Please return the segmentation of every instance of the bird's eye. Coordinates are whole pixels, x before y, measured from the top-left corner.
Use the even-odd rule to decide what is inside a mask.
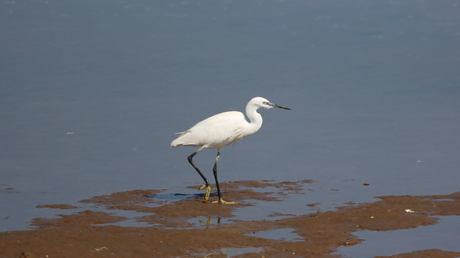
[[[264,101],[263,104],[268,105],[268,102]]]

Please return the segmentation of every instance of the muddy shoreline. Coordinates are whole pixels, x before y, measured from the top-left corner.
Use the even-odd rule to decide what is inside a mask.
[[[306,180],[295,182],[245,181],[222,183],[226,199],[240,203],[235,205],[218,205],[203,201],[202,194],[170,202],[154,198],[163,190],[133,190],[81,200],[81,204],[92,204],[95,208],[76,212],[70,215],[60,215],[55,219],[36,218],[31,223],[37,229],[24,231],[12,231],[0,233],[0,257],[225,257],[230,256],[228,250],[244,250],[241,254],[232,257],[341,257],[334,254],[338,247],[355,245],[361,242],[353,233],[362,230],[382,231],[413,228],[436,224],[439,216],[460,215],[460,192],[444,195],[422,196],[381,196],[379,201],[370,203],[352,204],[330,211],[299,215],[276,213],[270,215],[274,220],[240,220],[233,214],[239,207],[252,205],[248,200],[256,200],[278,204],[284,200],[273,196],[273,191],[265,192],[259,190],[268,187],[275,189],[278,196],[303,191],[305,185],[312,181]],[[135,219],[150,226],[144,227],[125,227],[107,224],[123,221],[128,218],[112,214],[111,210],[137,211],[142,215]],[[286,228],[292,229],[302,239],[290,240],[277,240],[258,237],[257,232]],[[460,252],[433,250],[415,250],[411,253],[399,254],[391,257],[460,257]],[[76,209],[80,206],[65,204],[44,204],[38,208],[56,209],[57,215],[60,209]],[[190,218],[203,218],[199,227],[190,222]],[[103,206],[104,212],[97,208]],[[226,223],[219,223],[225,219]]]

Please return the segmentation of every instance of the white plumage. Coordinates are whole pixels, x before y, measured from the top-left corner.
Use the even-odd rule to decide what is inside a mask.
[[[206,146],[206,148],[210,148],[219,149],[233,142],[235,142],[247,136],[251,135],[247,130],[251,128],[251,124],[246,121],[244,115],[240,112],[234,111],[230,111],[215,115],[200,122],[188,130],[183,132],[177,133],[181,135],[175,140],[171,144],[172,147],[185,146]]]
[[[271,108],[279,108],[289,110],[291,109],[271,103],[267,99],[260,97],[254,97],[246,106],[246,114],[250,121],[247,121],[243,113],[236,111],[230,111],[217,114],[206,119],[198,123],[186,131],[177,133],[181,135],[171,143],[171,147],[186,146],[198,146],[202,147],[188,157],[189,162],[193,166],[206,183],[200,189],[206,188],[205,200],[209,198],[211,188],[209,182],[196,166],[193,162],[193,157],[205,148],[219,149],[217,155],[213,171],[218,192],[219,199],[218,203],[229,204],[222,199],[217,177],[217,164],[222,148],[243,138],[251,135],[257,132],[260,128],[263,122],[262,116],[256,110],[262,108],[270,109]]]

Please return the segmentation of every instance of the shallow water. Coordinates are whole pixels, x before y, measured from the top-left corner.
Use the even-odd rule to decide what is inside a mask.
[[[228,257],[232,257],[237,255],[249,253],[256,253],[260,251],[262,249],[258,248],[234,248],[236,249],[231,249],[223,250],[223,251]]]
[[[294,229],[290,228],[283,228],[279,229],[276,229],[264,231],[255,232],[250,235],[258,237],[283,241],[290,241],[288,242],[297,241],[302,241],[306,240],[304,239],[300,236],[294,233],[293,232]]]
[[[389,256],[409,252],[416,250],[436,249],[450,251],[460,251],[458,243],[459,239],[458,233],[460,229],[459,216],[442,216],[437,224],[423,227],[419,227],[412,229],[388,231],[362,231],[354,234],[365,241],[355,246],[340,247],[337,253],[349,257]]]
[[[0,47],[0,120],[0,165],[0,231],[27,229],[31,218],[52,216],[54,211],[34,208],[41,204],[70,203],[93,196],[134,189],[166,189],[175,193],[183,193],[185,187],[203,183],[185,159],[194,148],[169,149],[169,144],[179,131],[183,131],[202,119],[221,111],[242,110],[251,97],[262,96],[294,110],[261,110],[265,123],[258,133],[224,149],[219,164],[220,181],[273,179],[277,181],[310,179],[315,181],[307,195],[285,209],[298,214],[337,207],[344,203],[369,201],[380,195],[416,195],[445,194],[459,191],[460,115],[460,75],[457,71],[460,64],[460,19],[457,1],[338,1],[326,2],[284,1],[247,2],[243,1],[135,1],[100,1],[91,4],[69,1],[56,2],[29,0],[1,2],[0,27],[4,35]],[[210,180],[215,151],[204,151],[195,158]],[[251,207],[248,214],[265,216],[267,209]],[[242,209],[240,217],[248,218]],[[312,208],[304,205],[320,203]]]

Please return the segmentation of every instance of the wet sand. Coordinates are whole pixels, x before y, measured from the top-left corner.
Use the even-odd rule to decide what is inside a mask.
[[[257,200],[277,205],[284,200],[273,195],[274,191],[264,192],[263,188],[276,189],[275,193],[279,196],[287,195],[304,191],[304,186],[312,181],[306,180],[297,182],[243,181],[222,183],[226,200],[240,202],[234,205],[219,205],[210,203],[217,196],[211,196],[210,201],[205,202],[201,195],[168,202],[155,197],[165,190],[137,190],[121,192],[79,201],[83,204],[91,204],[94,208],[52,219],[38,218],[33,220],[32,225],[37,229],[25,231],[12,231],[0,233],[0,257],[225,257],[236,254],[232,257],[341,257],[334,254],[338,247],[355,245],[362,242],[352,233],[363,230],[382,231],[413,228],[435,224],[439,219],[434,216],[460,215],[460,192],[445,195],[427,196],[382,196],[378,202],[357,204],[350,203],[333,211],[321,212],[299,215],[276,213],[270,214],[271,220],[241,220],[233,214],[239,207],[254,205],[249,200]],[[126,217],[114,215],[110,211],[122,210],[143,212],[135,220],[149,224],[145,227],[125,227],[105,224],[126,221]],[[395,255],[390,257],[460,257],[460,252],[436,250],[415,250],[409,253]],[[280,240],[257,237],[257,232],[286,228],[291,229],[303,239],[284,239]],[[38,205],[39,208],[61,209],[78,209],[77,205],[61,204]],[[204,218],[198,226],[191,222],[191,218]],[[314,204],[302,203],[298,205],[316,206]],[[239,255],[230,251],[242,251]],[[219,223],[223,219],[227,223]]]

